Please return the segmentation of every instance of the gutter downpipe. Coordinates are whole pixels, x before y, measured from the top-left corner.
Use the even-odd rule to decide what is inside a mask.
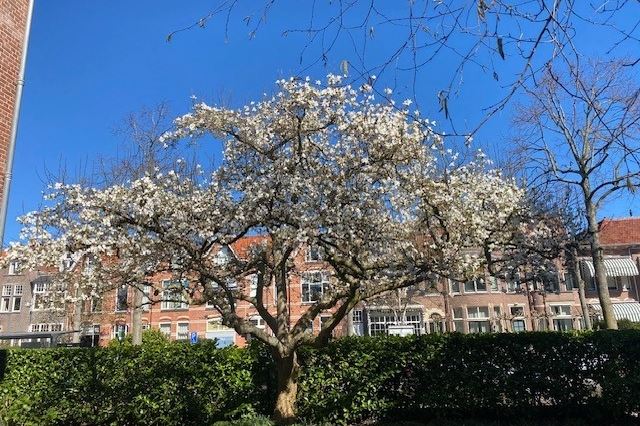
[[[8,205],[14,153],[18,127],[22,94],[23,88],[30,32],[34,5],[34,0],[29,0],[29,4],[27,13],[25,33],[19,74],[18,76],[14,111],[10,139],[7,154],[7,162],[5,172],[2,204],[0,207],[0,247],[4,247],[4,237]]]

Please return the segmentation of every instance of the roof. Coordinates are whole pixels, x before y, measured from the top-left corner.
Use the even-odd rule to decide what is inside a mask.
[[[250,249],[267,241],[269,237],[263,236],[246,236],[241,238],[234,242],[230,245],[233,252],[239,259],[245,259],[248,257]]]
[[[629,217],[627,218],[623,218],[605,219],[600,222],[600,242],[604,245],[631,245],[640,244],[640,217]]]

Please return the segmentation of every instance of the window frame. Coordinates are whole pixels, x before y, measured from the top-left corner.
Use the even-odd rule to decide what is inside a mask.
[[[315,303],[322,299],[330,284],[329,277],[329,273],[325,271],[316,270],[318,271],[309,271],[303,272],[300,280],[301,288],[301,295],[300,299],[303,304],[310,304]],[[318,276],[320,281],[307,281],[310,276]],[[317,291],[313,292],[310,287],[319,287],[319,292]],[[313,298],[316,294],[318,298]]]
[[[182,280],[172,280],[162,280],[161,283],[162,287],[161,306],[162,311],[189,310],[189,304],[184,293],[184,288],[188,287],[188,281],[184,279]],[[169,290],[168,287],[173,283],[178,283],[178,282],[182,284],[182,289],[179,293],[174,290]],[[171,299],[165,296],[166,292],[174,293],[174,295],[179,297],[179,300]]]

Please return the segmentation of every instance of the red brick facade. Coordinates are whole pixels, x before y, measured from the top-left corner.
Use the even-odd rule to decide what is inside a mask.
[[[19,76],[22,53],[24,48],[25,30],[29,4],[29,0],[0,0],[0,192],[4,187],[8,149],[11,135],[17,86]],[[5,196],[1,193],[0,198]]]
[[[544,292],[540,283],[527,285],[504,282],[487,277],[475,283],[463,283],[453,284],[441,281],[410,296],[403,296],[399,302],[392,297],[387,297],[365,303],[355,309],[353,315],[344,321],[334,332],[335,336],[350,334],[378,334],[390,332],[387,326],[402,323],[407,327],[411,325],[418,334],[447,331],[474,332],[499,332],[503,331],[573,329],[581,328],[581,312],[576,289],[567,288],[562,273],[555,285]],[[215,337],[228,343],[245,345],[245,338],[222,326],[219,314],[211,307],[201,304],[177,306],[161,302],[162,296],[162,281],[171,278],[169,274],[156,276],[154,288],[147,291],[151,302],[143,313],[143,326],[163,330],[173,339],[188,339],[191,332],[197,333],[199,339]],[[119,328],[130,332],[132,312],[132,291],[126,294],[128,304],[122,303],[123,311],[117,311],[115,294],[111,294],[103,300],[101,310],[87,319],[100,327],[100,344],[105,344],[114,337]],[[299,250],[294,259],[294,271],[289,289],[291,321],[295,322],[306,310],[309,304],[304,302],[302,277],[306,273],[316,271],[331,272],[325,263],[310,260],[306,250]],[[238,242],[231,247],[232,255],[244,258],[249,247],[260,242],[261,238],[252,237]],[[261,320],[250,305],[239,301],[238,312],[261,324]],[[263,296],[267,308],[272,311],[276,309],[273,287],[268,286]],[[313,324],[313,331],[321,329],[322,317],[318,317]],[[249,279],[237,284],[246,291],[250,291]]]

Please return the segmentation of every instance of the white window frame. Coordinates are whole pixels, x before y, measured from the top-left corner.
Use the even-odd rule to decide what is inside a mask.
[[[124,285],[122,286],[118,286],[116,290],[115,311],[116,312],[126,312],[128,309],[128,302],[129,290],[128,286]],[[121,298],[120,297],[120,292],[122,291],[126,292],[126,295],[124,299],[125,304],[124,305],[124,309],[118,309],[121,308],[120,303]]]
[[[301,300],[303,304],[307,304],[314,303],[321,299],[329,287],[329,274],[325,271],[309,271],[303,273],[301,277]],[[311,286],[315,287],[319,286],[321,291],[311,292]],[[320,281],[310,281],[308,277],[319,277]],[[306,286],[306,292],[304,291]]]
[[[13,286],[12,284],[6,284],[2,286],[2,296],[5,297],[5,296],[8,297],[12,296]]]
[[[486,332],[491,332],[490,311],[489,306],[467,306],[466,309],[469,333],[475,333],[476,331],[472,329],[482,324],[486,324]],[[479,315],[482,314],[482,316]]]
[[[12,300],[11,307],[11,312],[18,312],[21,310],[22,304],[22,296],[14,296]],[[18,308],[16,310],[16,302],[20,303],[19,304]]]
[[[14,287],[14,291],[13,295],[16,296],[23,296],[23,291],[24,289],[22,284],[15,284]]]
[[[181,320],[176,322],[176,340],[186,341],[189,340],[189,335],[190,331],[189,324],[190,326],[189,321],[183,320],[185,321]],[[181,332],[181,326],[183,326],[186,325],[186,332]]]
[[[323,260],[322,252],[322,248],[318,245],[312,244],[313,245],[309,245],[307,250],[306,251],[305,261],[308,262],[319,262]]]
[[[257,274],[253,274],[249,276],[249,297],[256,297],[257,295],[258,280],[258,276]]]
[[[160,322],[158,325],[158,330],[164,335],[169,338],[171,337],[172,329],[172,323],[170,322]],[[168,333],[167,330],[164,329],[168,328]]]
[[[485,278],[483,277],[477,277],[465,282],[463,288],[464,286],[464,293],[486,293],[487,291],[487,283]],[[482,290],[478,290],[478,282],[481,282],[480,281],[484,283],[484,289]],[[467,286],[469,283],[473,283],[473,290],[467,290]]]
[[[36,282],[33,287],[32,304],[32,311],[36,311],[45,310],[44,306],[40,307],[38,302],[38,298],[43,298],[47,291],[47,284],[43,282]]]
[[[186,280],[164,280],[161,282],[162,288],[162,295],[161,310],[187,310],[189,307],[188,303],[184,294],[184,289],[186,286]],[[172,290],[170,291],[165,288],[169,287],[173,283],[177,283],[180,282],[183,290],[182,289],[178,295],[178,291]],[[173,293],[174,299],[169,297],[173,295],[167,293]]]
[[[20,262],[16,260],[12,260],[9,264],[8,273],[8,275],[19,275],[20,267]]]

